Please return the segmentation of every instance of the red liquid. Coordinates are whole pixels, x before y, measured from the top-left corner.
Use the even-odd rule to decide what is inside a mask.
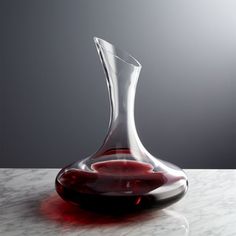
[[[160,207],[168,205],[181,198],[184,193],[181,193],[177,196],[160,199],[158,195],[155,195],[155,190],[166,184],[175,182],[182,178],[172,176],[161,172],[154,172],[153,167],[149,164],[141,162],[124,160],[118,160],[116,161],[109,161],[99,162],[92,165],[93,171],[90,172],[72,168],[59,175],[56,180],[56,189],[60,196],[65,200],[73,203],[78,204],[82,207],[97,210],[116,210],[120,211],[133,209],[146,208],[155,206]]]

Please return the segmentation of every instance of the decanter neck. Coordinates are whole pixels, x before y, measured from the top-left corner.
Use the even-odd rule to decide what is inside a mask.
[[[107,136],[105,140],[106,147],[113,148],[130,148],[131,143],[138,138],[135,125],[134,116],[134,106],[136,87],[141,67],[138,61],[129,54],[128,53],[116,48],[109,43],[101,39],[95,38],[95,42],[104,70],[106,76],[110,102],[110,119],[109,130]]]
[[[130,125],[134,125],[134,107],[136,88],[137,83],[138,79],[138,75],[137,71],[129,71],[129,73],[126,73],[128,72],[124,70],[120,72],[122,73],[113,74],[115,73],[110,73],[109,77],[107,77],[107,81],[109,94],[110,106],[110,125],[114,125],[120,123],[126,123]]]

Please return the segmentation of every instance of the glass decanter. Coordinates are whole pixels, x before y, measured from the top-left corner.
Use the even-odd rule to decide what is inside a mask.
[[[95,37],[94,40],[105,74],[109,93],[110,107],[110,119],[108,132],[102,145],[97,152],[86,158],[68,165],[59,172],[56,178],[56,189],[59,195],[66,201],[77,204],[84,208],[103,210],[119,210],[140,209],[152,207],[163,208],[177,201],[184,196],[188,188],[188,181],[184,172],[176,166],[165,161],[153,157],[145,148],[142,144],[138,136],[135,125],[134,114],[134,104],[136,88],[141,67],[141,64],[132,56],[128,53],[114,46],[105,40]]]

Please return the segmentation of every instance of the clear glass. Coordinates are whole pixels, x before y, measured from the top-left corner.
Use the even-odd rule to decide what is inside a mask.
[[[134,104],[136,87],[141,68],[141,64],[133,57],[128,53],[119,49],[106,41],[95,37],[94,40],[105,74],[109,93],[110,105],[110,119],[108,132],[102,145],[97,152],[86,158],[63,168],[58,174],[56,178],[56,189],[59,195],[65,200],[73,203],[78,204],[82,207],[101,210],[120,210],[141,209],[151,207],[163,208],[177,201],[186,193],[188,186],[187,178],[185,174],[180,168],[162,160],[155,158],[145,149],[140,140],[136,130],[134,116]]]

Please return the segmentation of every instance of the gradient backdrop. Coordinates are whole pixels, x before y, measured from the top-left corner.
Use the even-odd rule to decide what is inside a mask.
[[[137,89],[135,110],[136,124],[142,142],[152,154],[186,168],[236,168],[236,32],[236,2],[232,0],[88,0],[69,1],[52,0],[0,0],[0,103],[0,142],[1,146],[0,167],[61,167],[71,162],[85,157],[94,152],[100,146],[106,133],[109,119],[109,105],[105,77],[93,41],[92,36],[101,37],[128,51],[141,62],[143,68],[141,72]]]

